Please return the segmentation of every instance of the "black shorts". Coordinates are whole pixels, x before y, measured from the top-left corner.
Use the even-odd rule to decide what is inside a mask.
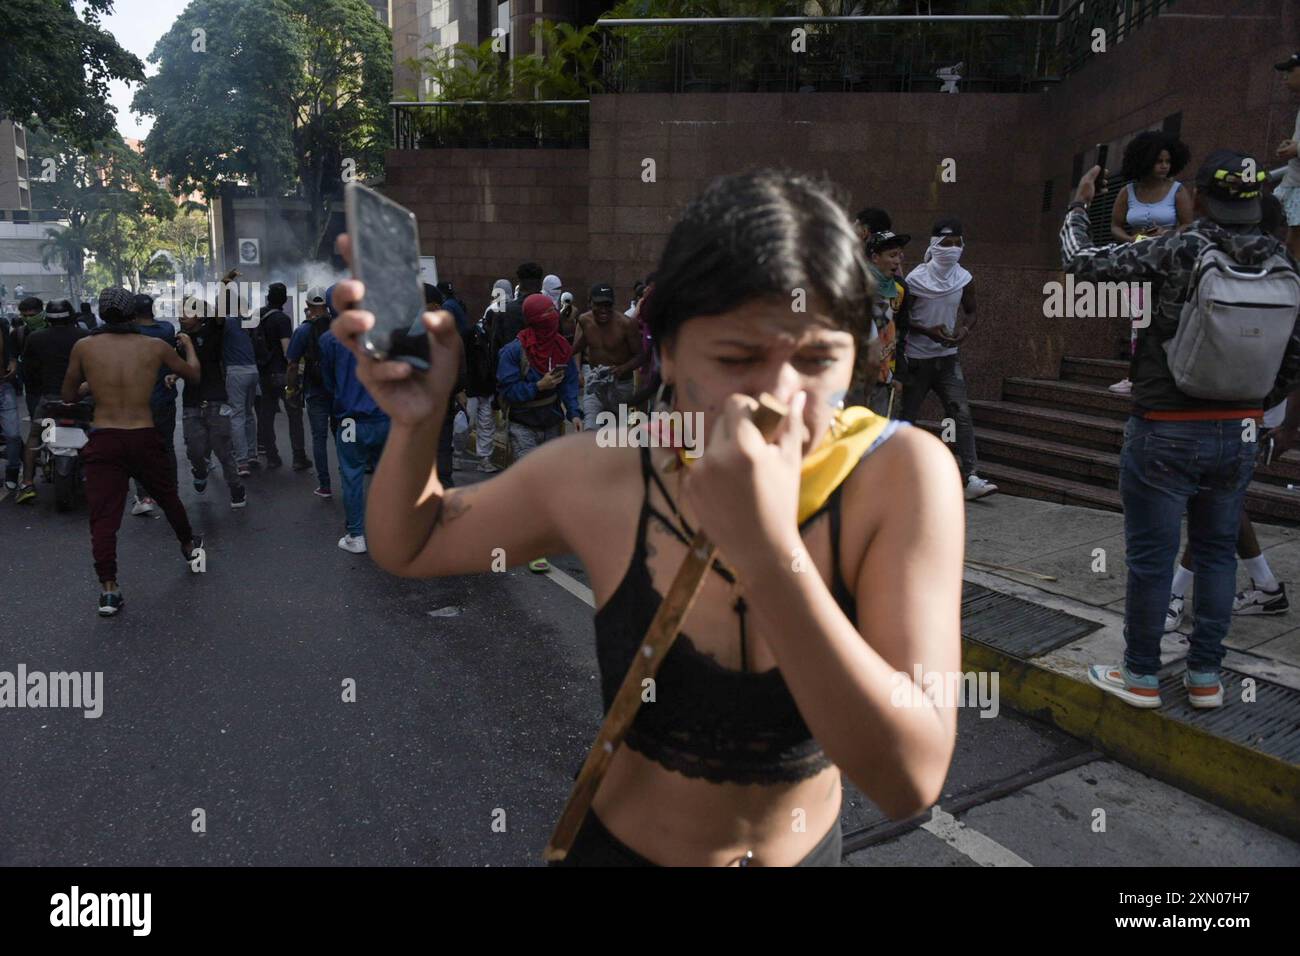
[[[593,810],[589,812],[564,861],[548,864],[552,866],[589,867],[648,867],[657,865],[646,859],[619,840],[605,828]],[[822,839],[796,866],[802,867],[840,866],[842,854],[842,832],[838,820]]]

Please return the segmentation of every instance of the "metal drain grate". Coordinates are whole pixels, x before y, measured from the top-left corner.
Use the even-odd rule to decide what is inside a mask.
[[[962,636],[991,646],[1022,659],[1035,657],[1065,645],[1102,627],[1101,623],[1042,606],[966,581],[963,587],[961,628]]]
[[[1242,681],[1252,676],[1222,667],[1221,676],[1225,690],[1224,707],[1208,710],[1196,710],[1189,705],[1182,683],[1185,666],[1180,660],[1162,675],[1160,685],[1163,703],[1160,712],[1175,720],[1194,725],[1208,733],[1293,763],[1300,763],[1300,691],[1285,687],[1255,676],[1255,701],[1242,701]]]

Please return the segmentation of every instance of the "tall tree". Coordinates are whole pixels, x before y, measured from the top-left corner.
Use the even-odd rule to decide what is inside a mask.
[[[390,135],[387,107],[391,92],[391,36],[364,0],[193,0],[148,57],[159,69],[136,94],[132,109],[156,117],[146,144],[146,155],[156,168],[172,177],[179,191],[199,190],[214,198],[223,183],[244,184],[266,197],[302,196],[310,204],[312,223],[302,254],[314,255],[326,227],[328,200],[340,194],[346,176],[364,177],[380,172]]]
[[[33,115],[63,131],[83,147],[114,132],[116,119],[107,97],[110,80],[143,81],[143,64],[100,26],[100,17],[112,11],[112,0],[81,0],[74,6],[73,0],[5,0],[0,5],[0,115],[26,120]]]

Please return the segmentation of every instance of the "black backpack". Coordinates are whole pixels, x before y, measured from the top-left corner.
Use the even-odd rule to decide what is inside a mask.
[[[467,389],[472,393],[480,396],[492,394],[495,389],[497,357],[493,332],[485,327],[486,323],[481,320],[469,328],[463,337],[467,370]]]
[[[321,359],[320,340],[324,333],[329,330],[330,322],[328,315],[320,318],[308,320],[310,329],[306,342],[306,347],[304,352],[305,364],[304,374],[308,383],[318,388],[323,388],[323,379],[321,373]]]

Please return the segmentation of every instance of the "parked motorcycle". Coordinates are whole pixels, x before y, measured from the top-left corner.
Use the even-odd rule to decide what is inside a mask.
[[[64,512],[73,509],[79,499],[84,499],[84,475],[80,452],[87,442],[93,411],[90,405],[83,403],[58,403],[46,404],[46,416],[41,422],[41,441],[37,463],[45,481],[54,487],[57,511]]]

